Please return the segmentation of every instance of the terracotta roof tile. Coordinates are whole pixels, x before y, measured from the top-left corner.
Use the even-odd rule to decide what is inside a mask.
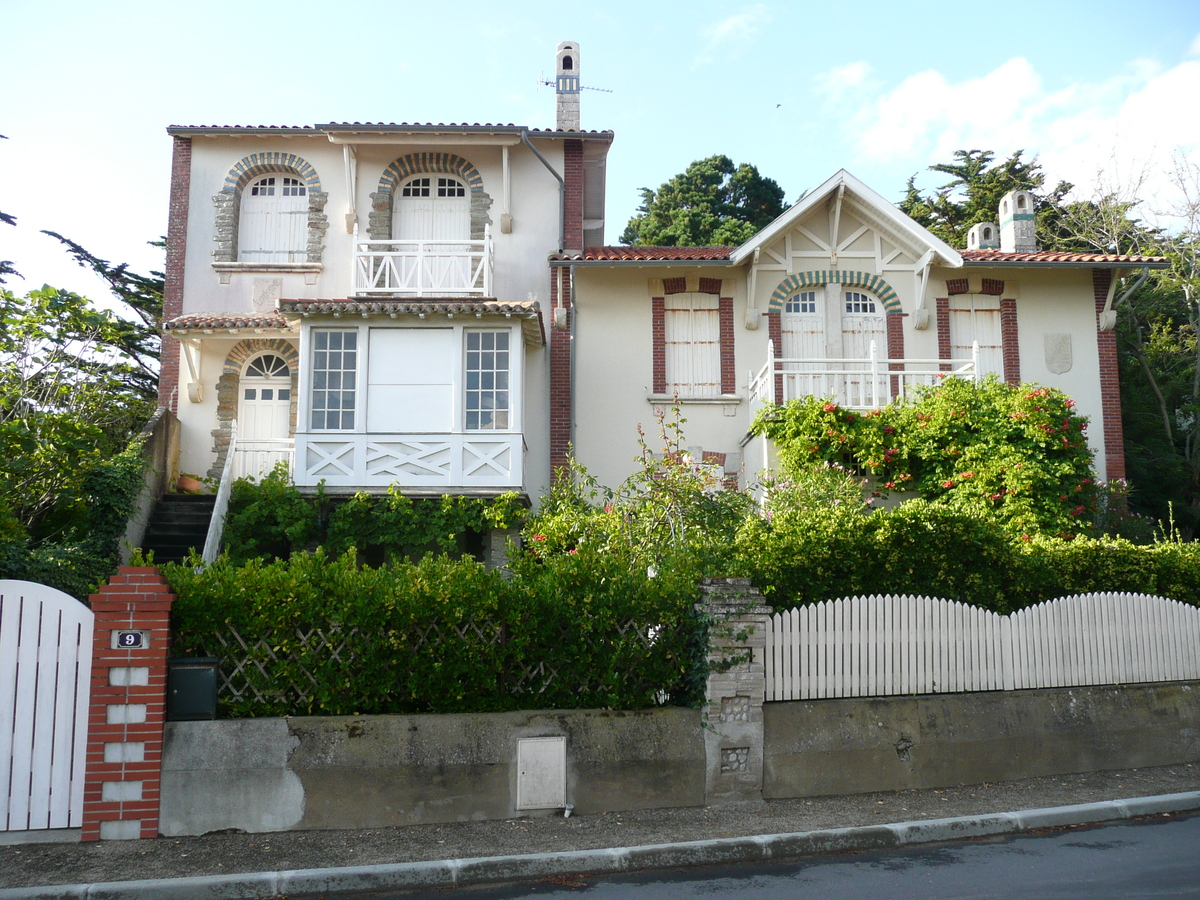
[[[349,299],[282,299],[279,305],[282,312],[297,314],[321,314],[344,313],[373,315],[386,314],[507,314],[530,315],[540,313],[539,301],[500,301],[493,299],[467,298],[435,298],[401,299],[381,298]]]
[[[573,261],[665,261],[728,260],[734,248],[725,246],[709,247],[643,246],[600,246],[585,248],[581,254],[563,253],[555,253],[550,255],[550,260]]]
[[[285,318],[277,313],[255,314],[236,314],[211,313],[180,316],[162,323],[164,330],[171,331],[249,329],[277,329],[290,330],[291,326]]]
[[[964,261],[968,263],[1062,263],[1108,265],[1147,265],[1157,267],[1165,266],[1167,262],[1166,258],[1154,256],[1135,256],[1111,254],[1075,253],[1048,251],[1024,252],[1004,252],[997,250],[959,250]]]

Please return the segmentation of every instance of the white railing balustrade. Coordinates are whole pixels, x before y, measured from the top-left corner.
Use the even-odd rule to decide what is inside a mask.
[[[237,420],[230,423],[230,435],[227,453],[221,476],[202,554],[205,565],[214,562],[218,556],[233,482],[237,478],[234,474],[235,460],[237,452]]]
[[[234,457],[233,480],[247,477],[259,480],[270,474],[278,463],[283,462],[287,464],[290,477],[292,470],[294,440],[290,438],[284,439],[244,439],[238,441]]]
[[[293,480],[299,486],[314,486],[322,481],[330,488],[385,488],[394,484],[403,488],[429,488],[443,490],[457,488],[522,488],[523,482],[525,445],[522,433],[477,431],[473,432],[418,434],[351,433],[297,433]]]
[[[488,228],[483,240],[360,240],[356,232],[352,292],[356,295],[395,295],[417,297],[449,296],[458,297],[470,296],[493,297],[493,242]]]
[[[975,382],[979,374],[979,346],[973,343],[971,358],[962,359],[891,359],[878,357],[876,345],[872,340],[867,359],[839,358],[774,358],[774,343],[768,342],[768,360],[760,370],[751,376],[749,386],[751,420],[762,406],[804,397],[828,397],[845,408],[859,410],[877,409],[897,400],[906,400],[918,387],[933,386],[948,378],[964,378]]]

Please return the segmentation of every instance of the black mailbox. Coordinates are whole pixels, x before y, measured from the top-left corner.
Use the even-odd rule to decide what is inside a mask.
[[[216,718],[219,659],[214,657],[198,658],[168,658],[167,703],[166,717],[168,721],[211,720]]]

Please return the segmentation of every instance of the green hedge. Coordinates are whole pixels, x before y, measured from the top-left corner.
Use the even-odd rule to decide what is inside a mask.
[[[271,562],[253,561],[241,567],[224,558],[201,572],[187,565],[166,565],[164,573],[178,597],[174,612],[175,654],[224,656],[223,670],[246,695],[239,700],[224,692],[222,716],[499,711],[536,708],[641,708],[661,703],[694,704],[704,662],[703,624],[694,616],[695,584],[630,572],[608,556],[579,553],[526,562],[526,573],[506,578],[472,560],[436,556],[374,568],[359,565],[352,552],[333,558],[320,551]],[[217,636],[232,644],[231,627],[252,647],[249,652],[230,652]],[[332,636],[339,653],[317,646],[316,631]]]
[[[737,538],[737,568],[752,579],[777,609],[859,594],[914,594],[954,599],[1003,614],[1059,596],[1096,591],[1152,593],[1195,604],[1200,596],[1200,544],[1166,541],[1142,547],[1120,538],[1048,537],[1014,540],[995,524],[934,504],[914,499],[894,509],[865,514],[850,506],[784,510],[746,520]]]

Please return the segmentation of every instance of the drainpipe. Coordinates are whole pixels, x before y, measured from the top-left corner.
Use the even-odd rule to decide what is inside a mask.
[[[576,424],[575,386],[576,382],[576,334],[578,314],[575,280],[575,266],[571,265],[569,269],[568,277],[571,296],[570,318],[569,375],[569,381],[568,385],[570,402],[569,433],[569,440],[573,453],[576,446],[575,434]]]
[[[565,241],[565,182],[563,178],[529,140],[527,128],[522,128],[520,133],[521,141],[536,157],[559,182],[559,200],[560,250],[564,249]]]

